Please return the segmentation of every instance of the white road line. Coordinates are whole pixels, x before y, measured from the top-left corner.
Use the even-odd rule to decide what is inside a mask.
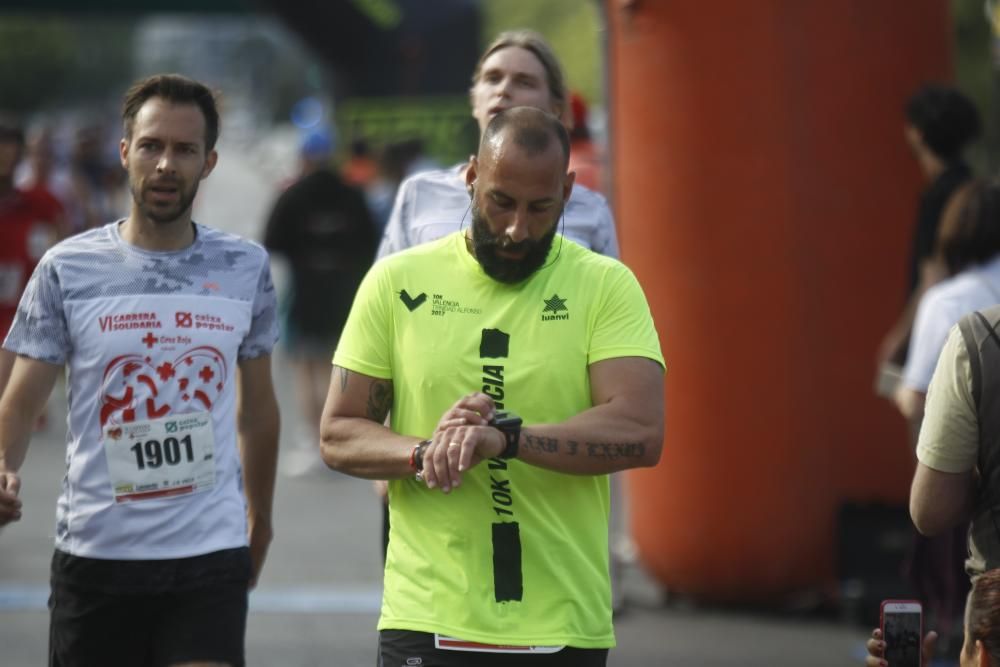
[[[329,614],[376,614],[380,611],[382,592],[380,587],[356,588],[277,588],[254,590],[250,596],[250,613]],[[48,586],[34,586],[5,584],[0,586],[0,612],[35,611],[46,611],[49,592]]]

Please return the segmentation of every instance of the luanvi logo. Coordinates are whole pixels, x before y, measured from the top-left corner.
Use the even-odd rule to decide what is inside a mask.
[[[400,299],[407,308],[412,312],[425,302],[427,299],[426,293],[421,293],[414,298],[409,295],[405,289],[402,289],[399,294]]]
[[[567,299],[561,299],[556,293],[549,299],[542,299],[545,304],[541,317],[542,321],[561,320],[568,320],[569,316],[568,309],[565,304]],[[547,316],[546,313],[553,313]]]

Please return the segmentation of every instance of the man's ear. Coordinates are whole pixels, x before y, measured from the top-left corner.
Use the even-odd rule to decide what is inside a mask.
[[[474,187],[477,176],[478,162],[476,157],[472,156],[471,158],[465,174],[466,188],[470,196],[472,196],[474,192]]]
[[[119,154],[121,166],[127,170],[128,166],[129,142],[125,137],[120,140],[119,150]]]
[[[575,177],[576,175],[574,171],[569,171],[566,175],[564,182],[563,203],[567,203],[571,195],[573,186],[575,182]]]
[[[214,150],[208,151],[202,173],[200,178],[203,179],[207,177],[214,169],[217,163],[218,157],[217,151],[213,149]]]

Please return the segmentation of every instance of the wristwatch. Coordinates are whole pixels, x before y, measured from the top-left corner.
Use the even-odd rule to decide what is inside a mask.
[[[520,417],[513,413],[508,411],[497,411],[494,417],[487,424],[497,429],[504,435],[506,442],[505,449],[499,454],[498,458],[505,459],[515,458],[518,453],[522,421]]]

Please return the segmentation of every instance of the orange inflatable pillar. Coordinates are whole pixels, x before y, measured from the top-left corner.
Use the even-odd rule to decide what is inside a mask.
[[[670,590],[718,600],[773,600],[789,592],[830,583],[834,572],[836,509],[846,499],[905,502],[912,462],[901,417],[872,391],[877,344],[904,303],[907,259],[921,177],[903,141],[903,106],[921,82],[949,78],[952,27],[948,1],[790,0],[607,0],[609,97],[615,204],[624,261],[634,269],[651,303],[668,366],[666,438],[660,466],[628,473],[632,530],[645,566]]]

